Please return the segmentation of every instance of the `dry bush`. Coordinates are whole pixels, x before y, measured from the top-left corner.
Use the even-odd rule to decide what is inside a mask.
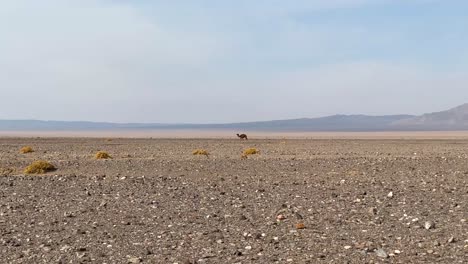
[[[9,176],[13,174],[15,170],[11,168],[1,168],[0,166],[0,176]]]
[[[33,148],[29,146],[25,146],[20,149],[20,153],[24,154],[29,153],[30,153],[34,152]]]
[[[56,170],[55,166],[46,161],[40,160],[39,161],[35,161],[24,170],[24,173],[27,174],[43,174],[47,172]]]
[[[96,159],[110,159],[112,158],[108,153],[103,151],[100,151],[96,153],[95,156]]]
[[[245,150],[244,149],[243,156],[247,156],[251,155],[260,154],[260,151],[258,149],[254,148],[250,148]]]
[[[199,149],[195,150],[191,153],[194,155],[202,155],[209,156],[209,152],[203,149]]]

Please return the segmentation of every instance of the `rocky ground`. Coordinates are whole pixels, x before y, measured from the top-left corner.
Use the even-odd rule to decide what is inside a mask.
[[[96,139],[27,139],[1,138],[0,146],[0,263],[314,263],[468,263],[468,140],[234,140]],[[24,176],[21,171],[31,162],[40,159],[49,160],[58,169],[43,176]],[[257,147],[262,153],[242,160],[241,152],[248,147]],[[112,160],[96,160],[93,155],[101,149],[110,153]],[[192,155],[192,151],[199,148],[206,149],[212,154],[208,157]],[[20,155],[19,148],[30,145],[36,152]]]

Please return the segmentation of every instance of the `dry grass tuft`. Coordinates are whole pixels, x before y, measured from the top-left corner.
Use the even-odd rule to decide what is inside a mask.
[[[203,155],[208,156],[210,155],[209,152],[203,149],[196,149],[198,150],[195,150],[191,153],[194,155]]]
[[[9,176],[13,174],[15,170],[11,168],[4,168],[0,167],[0,176]]]
[[[108,153],[103,151],[100,151],[96,153],[95,158],[98,159],[110,159],[112,158]]]
[[[260,151],[258,149],[254,148],[250,148],[245,150],[244,149],[243,156],[247,156],[251,155],[260,154]]]
[[[56,170],[55,166],[46,161],[40,160],[39,161],[35,161],[24,170],[24,173],[27,174],[43,174],[47,172]]]
[[[24,154],[29,153],[30,153],[34,152],[33,148],[29,146],[24,146],[26,147],[22,147],[20,150],[20,153]]]

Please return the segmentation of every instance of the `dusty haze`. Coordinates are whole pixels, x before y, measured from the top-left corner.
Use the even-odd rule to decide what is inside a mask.
[[[45,0],[0,0],[0,72],[1,94],[0,119],[80,120],[121,122],[216,123],[314,117],[338,114],[418,114],[444,110],[468,101],[468,74],[467,1],[434,0],[430,1],[379,0],[203,1],[203,5],[195,1]]]

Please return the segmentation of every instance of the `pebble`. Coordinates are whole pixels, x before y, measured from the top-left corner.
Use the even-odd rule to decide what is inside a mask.
[[[429,221],[425,222],[424,226],[426,230],[433,229],[434,227],[434,223]]]
[[[135,263],[139,263],[141,262],[140,258],[136,257],[128,257],[128,263],[135,264]]]
[[[51,250],[51,248],[49,247],[44,247],[41,249],[45,252],[50,252]]]
[[[284,220],[287,218],[283,215],[281,214],[277,216],[277,220],[280,221]]]
[[[376,215],[377,213],[377,209],[374,207],[372,207],[368,209],[368,213],[371,215]]]
[[[297,223],[296,225],[296,229],[305,229],[305,225],[302,223]]]
[[[389,257],[387,253],[382,249],[379,249],[375,251],[376,255],[381,258],[387,258]]]
[[[60,251],[66,251],[70,249],[71,247],[67,245],[66,245],[62,247],[61,246]]]
[[[393,192],[389,192],[387,196],[388,198],[392,198],[394,196]]]
[[[350,246],[344,246],[345,249],[350,249],[352,247]]]

